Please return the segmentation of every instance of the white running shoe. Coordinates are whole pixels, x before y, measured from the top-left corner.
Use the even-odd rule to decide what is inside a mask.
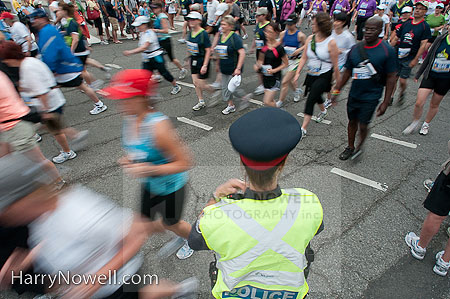
[[[181,80],[185,78],[187,74],[187,70],[184,68],[183,67],[180,71],[179,78]]]
[[[222,89],[221,83],[217,82],[213,82],[210,86],[214,89],[218,90],[221,89]]]
[[[276,101],[276,106],[277,108],[281,108],[283,106],[283,102],[281,100],[277,100],[279,101]]]
[[[416,131],[417,131],[419,124],[419,122],[417,121],[413,121],[409,126],[404,129],[402,133],[403,135],[407,135],[411,134]]]
[[[94,107],[95,108],[90,111],[91,116],[92,115],[96,115],[107,110],[107,106],[104,104],[101,106],[95,104]]]
[[[194,250],[189,247],[188,242],[189,241],[185,240],[183,247],[180,248],[176,254],[177,258],[180,259],[186,259],[190,257],[194,252]]]
[[[78,155],[72,150],[71,151],[66,153],[67,152],[61,151],[60,150],[60,154],[57,156],[53,157],[52,161],[55,163],[60,164],[68,160],[73,159]]]
[[[185,44],[186,42],[186,40],[182,38],[177,40],[179,41],[178,42],[182,44]]]
[[[435,257],[436,257],[436,262],[434,267],[433,268],[433,272],[441,276],[446,276],[450,267],[450,262],[446,262],[442,259],[443,253],[444,255],[444,250],[443,250],[439,252],[438,252]]]
[[[173,95],[178,94],[181,90],[181,86],[177,84],[172,88],[171,93]]]
[[[429,124],[427,124],[424,122],[420,130],[419,134],[422,135],[427,135],[429,131]]]
[[[409,232],[405,237],[405,241],[406,243],[410,248],[411,253],[413,257],[419,260],[423,260],[425,256],[426,252],[426,248],[423,248],[418,245],[420,238],[413,232]]]
[[[229,106],[229,104],[223,111],[222,109],[222,114],[227,115],[236,111],[234,104],[233,106]]]
[[[200,101],[192,108],[194,111],[198,111],[201,110],[201,109],[206,107],[206,105],[204,101]]]
[[[300,140],[301,140],[305,137],[306,137],[307,132],[308,131],[302,128],[301,129],[302,135]]]
[[[248,34],[244,34],[242,37],[243,41],[244,40],[248,39]]]
[[[303,92],[304,91],[300,88],[297,88],[294,93],[294,99],[293,97],[294,102],[299,102],[301,99],[301,95]]]
[[[99,43],[102,45],[109,45],[109,42],[105,40],[104,40]]]
[[[318,123],[321,123],[323,121],[327,114],[327,109],[323,110],[325,111],[320,111],[318,115],[317,116],[315,121]]]
[[[260,95],[264,93],[264,86],[262,85],[260,85],[255,89],[254,94],[256,95]]]

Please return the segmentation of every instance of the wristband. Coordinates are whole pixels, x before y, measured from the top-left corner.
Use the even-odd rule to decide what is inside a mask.
[[[331,92],[332,97],[333,96],[337,96],[340,95],[340,90],[334,90],[332,91]]]

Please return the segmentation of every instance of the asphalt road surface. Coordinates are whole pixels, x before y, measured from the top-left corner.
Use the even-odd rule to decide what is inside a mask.
[[[419,232],[426,213],[422,205],[427,193],[422,184],[425,178],[435,178],[440,171],[440,165],[448,156],[446,143],[449,139],[450,101],[448,95],[444,100],[427,136],[416,135],[402,136],[401,132],[410,122],[419,84],[410,79],[404,106],[390,106],[384,116],[374,119],[363,156],[354,161],[339,161],[338,156],[346,146],[346,98],[348,87],[343,91],[339,105],[329,110],[328,123],[310,123],[307,138],[302,140],[289,156],[286,168],[280,180],[281,187],[302,187],[317,194],[323,206],[325,230],[311,242],[316,255],[308,281],[310,288],[310,298],[450,298],[450,278],[437,276],[432,270],[435,253],[443,249],[448,239],[445,231],[448,221],[431,243],[424,261],[418,261],[411,257],[403,238],[408,231]],[[257,104],[263,96],[256,96],[248,109],[225,116],[220,113],[225,104],[195,112],[191,107],[198,101],[188,75],[180,93],[174,96],[170,95],[170,85],[164,81],[160,84],[161,99],[156,107],[171,118],[181,137],[188,145],[195,157],[195,167],[191,170],[184,218],[192,224],[217,185],[233,177],[244,178],[238,156],[231,147],[228,136],[228,129],[231,123],[246,112],[261,107]],[[80,130],[89,130],[89,146],[78,154],[77,158],[58,166],[66,180],[71,184],[83,184],[108,196],[120,205],[136,209],[139,199],[138,183],[123,174],[116,161],[123,153],[121,146],[121,118],[114,101],[104,100],[108,107],[107,111],[95,116],[89,114],[93,102],[77,90],[64,89],[67,100],[65,115],[66,123]],[[172,232],[151,237],[141,251],[146,255],[142,272],[177,281],[196,275],[201,281],[199,298],[210,298],[209,263],[213,258],[212,252],[196,252],[190,259],[180,261],[174,256],[162,261],[155,257],[162,245],[173,237]],[[137,42],[129,39],[120,45],[93,45],[92,58],[120,69],[141,68],[141,55],[126,57],[121,52],[137,47]],[[249,93],[259,84],[253,68],[256,56],[248,54],[245,61],[243,87]],[[58,145],[48,133],[42,131],[41,149],[49,159],[58,153]],[[303,121],[297,114],[303,111],[305,102],[293,103],[291,94],[284,109]],[[177,43],[179,32],[173,34],[172,42],[176,56],[181,60],[186,56],[186,46]],[[196,126],[179,120],[181,117],[207,126]],[[103,78],[104,74],[100,70],[89,68],[96,77]],[[173,64],[166,63],[176,78],[179,72]],[[250,38],[244,42],[250,47],[253,27],[247,26]],[[0,298],[16,298],[12,293],[1,293]],[[304,31],[310,34],[310,29],[305,26]],[[383,137],[393,138],[387,141]]]

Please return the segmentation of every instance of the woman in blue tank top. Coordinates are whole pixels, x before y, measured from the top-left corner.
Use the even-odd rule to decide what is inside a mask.
[[[287,29],[280,34],[280,39],[282,42],[285,51],[288,57],[288,67],[286,73],[283,78],[281,90],[279,99],[276,103],[277,107],[281,107],[289,91],[290,86],[294,91],[294,102],[300,101],[300,97],[302,89],[297,87],[293,80],[300,58],[302,50],[303,51],[306,38],[305,34],[298,30],[297,30],[296,26],[298,19],[295,14],[291,14],[286,21]]]
[[[141,212],[153,221],[153,225],[173,231],[179,236],[175,241],[179,246],[175,250],[183,246],[177,254],[180,259],[189,257],[194,252],[188,247],[187,242],[183,243],[187,238],[191,229],[191,225],[181,219],[185,195],[185,186],[188,180],[187,170],[191,167],[191,156],[186,146],[181,142],[168,117],[154,109],[150,97],[154,92],[151,79],[152,73],[145,69],[121,71],[113,78],[110,85],[101,91],[104,96],[113,99],[120,99],[119,108],[124,115],[124,121],[122,133],[122,142],[127,155],[119,159],[119,163],[127,174],[133,177],[140,178],[142,183]],[[154,221],[157,214],[161,214],[162,219]]]

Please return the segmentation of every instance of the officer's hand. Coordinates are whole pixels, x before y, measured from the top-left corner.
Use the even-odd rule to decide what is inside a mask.
[[[223,184],[218,187],[217,188],[214,193],[214,197],[216,198],[220,198],[226,196],[230,194],[233,194],[240,190],[244,190],[246,189],[246,185],[244,181],[237,179],[230,179],[230,180]]]

